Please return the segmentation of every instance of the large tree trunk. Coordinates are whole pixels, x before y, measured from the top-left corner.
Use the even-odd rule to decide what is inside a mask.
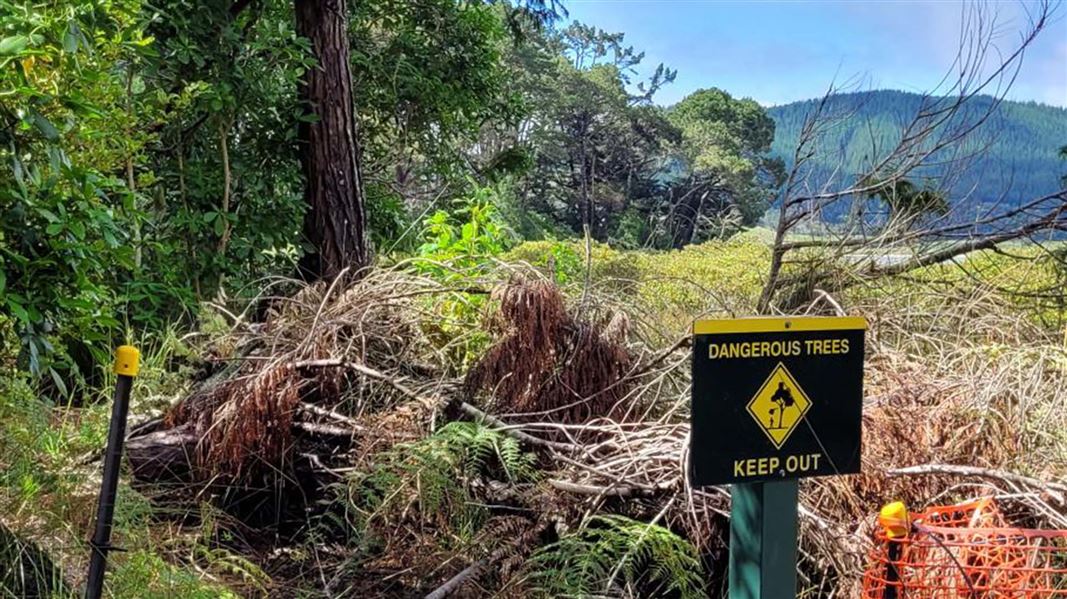
[[[299,92],[309,112],[316,116],[315,122],[300,122],[300,137],[305,178],[305,199],[308,205],[303,228],[306,239],[316,250],[302,262],[303,275],[309,278],[334,278],[346,267],[356,270],[369,264],[369,250],[361,176],[359,167],[347,28],[347,0],[295,0],[297,31],[310,40],[317,63],[307,74]]]

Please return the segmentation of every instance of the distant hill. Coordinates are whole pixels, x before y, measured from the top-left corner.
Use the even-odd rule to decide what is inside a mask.
[[[1004,101],[994,116],[981,127],[969,144],[968,153],[987,147],[987,151],[954,174],[958,176],[950,188],[950,200],[957,208],[975,209],[1004,197],[1012,204],[1061,189],[1061,176],[1067,173],[1067,161],[1059,157],[1059,149],[1067,143],[1067,109],[1030,102],[1012,102]],[[852,116],[836,125],[823,140],[813,171],[816,178],[824,177],[842,164],[846,173],[860,173],[864,162],[873,158],[872,139],[883,152],[899,140],[903,124],[909,121],[919,107],[922,99],[921,95],[898,91],[882,90],[837,95],[831,99],[830,112]],[[777,125],[772,151],[790,163],[806,115],[815,108],[817,100],[807,100],[769,108],[768,112]],[[973,98],[972,110],[982,111],[994,100],[987,96]],[[919,175],[936,175],[941,173],[928,171]]]

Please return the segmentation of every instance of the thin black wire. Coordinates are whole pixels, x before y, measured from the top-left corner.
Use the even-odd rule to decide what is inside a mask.
[[[946,552],[962,576],[969,589],[970,595],[973,599],[978,599],[978,595],[975,589],[968,573],[952,552],[950,548],[944,543],[934,531],[918,523],[912,523],[914,529],[927,535],[941,548]]]

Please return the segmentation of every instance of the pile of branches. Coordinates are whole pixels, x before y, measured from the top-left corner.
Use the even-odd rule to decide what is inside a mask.
[[[251,324],[246,313],[232,314],[233,331],[217,344],[212,366],[218,370],[168,411],[154,427],[144,428],[129,443],[128,452],[136,478],[149,481],[176,480],[229,488],[259,486],[272,479],[291,478],[299,467],[321,470],[348,465],[348,453],[367,429],[365,420],[409,402],[414,392],[406,386],[424,380],[433,369],[418,361],[432,354],[419,330],[426,317],[418,298],[441,292],[440,284],[399,271],[377,270],[345,288],[340,277],[333,285],[309,285],[292,295],[260,299],[252,305],[270,302],[265,321]],[[401,439],[419,435],[418,427],[405,432],[393,427]],[[436,407],[424,402],[411,409],[429,413]]]
[[[654,350],[634,336],[625,308],[569,304],[555,284],[533,276],[512,276],[488,294],[468,288],[458,291],[405,271],[381,269],[348,286],[309,286],[290,298],[277,298],[265,323],[253,325],[237,314],[229,364],[168,412],[159,429],[132,440],[130,457],[139,478],[157,481],[177,470],[184,481],[234,490],[269,487],[269,477],[302,480],[301,468],[315,479],[340,484],[356,503],[367,501],[366,481],[414,477],[388,493],[406,493],[390,517],[362,512],[357,518],[395,529],[387,552],[369,563],[384,569],[375,574],[441,596],[483,583],[495,588],[521,589],[522,568],[500,568],[608,512],[658,524],[687,539],[711,569],[721,562],[728,530],[729,490],[721,487],[694,489],[687,482],[689,354],[686,335],[668,347]],[[1067,527],[1066,488],[1051,456],[1061,449],[1033,439],[1035,409],[1043,410],[1041,428],[1067,427],[1067,411],[1057,404],[1056,392],[1067,387],[1062,351],[1023,322],[984,323],[991,331],[1032,351],[1025,364],[1007,354],[990,355],[988,344],[974,342],[973,323],[936,332],[943,344],[935,351],[903,342],[918,338],[899,328],[892,314],[869,306],[868,404],[864,412],[864,473],[858,476],[804,481],[801,494],[801,569],[806,585],[822,596],[854,590],[863,568],[873,514],[886,500],[903,499],[916,507],[994,494],[1034,525]],[[510,438],[532,453],[540,476],[520,481],[503,468],[494,472],[458,470],[455,478],[467,490],[442,505],[493,505],[489,519],[468,543],[442,551],[441,543],[457,534],[444,514],[426,515],[428,473],[406,455],[450,420],[472,419]],[[456,293],[481,295],[493,340],[463,378],[454,378],[442,367],[444,349],[430,340],[421,327],[434,320],[433,298]],[[316,573],[334,585],[352,577],[346,558],[337,558],[334,573]],[[966,305],[956,298],[945,310],[999,314],[987,305]],[[507,541],[485,531],[508,529]],[[405,468],[382,471],[383,462]]]

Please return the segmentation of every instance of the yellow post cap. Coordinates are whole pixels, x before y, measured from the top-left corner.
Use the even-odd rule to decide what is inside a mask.
[[[140,353],[134,346],[124,345],[117,348],[115,355],[114,371],[116,374],[134,377],[138,376]]]
[[[909,513],[905,504],[901,500],[884,505],[880,511],[878,519],[881,526],[885,529],[886,535],[889,539],[906,538],[910,531],[911,525]]]

